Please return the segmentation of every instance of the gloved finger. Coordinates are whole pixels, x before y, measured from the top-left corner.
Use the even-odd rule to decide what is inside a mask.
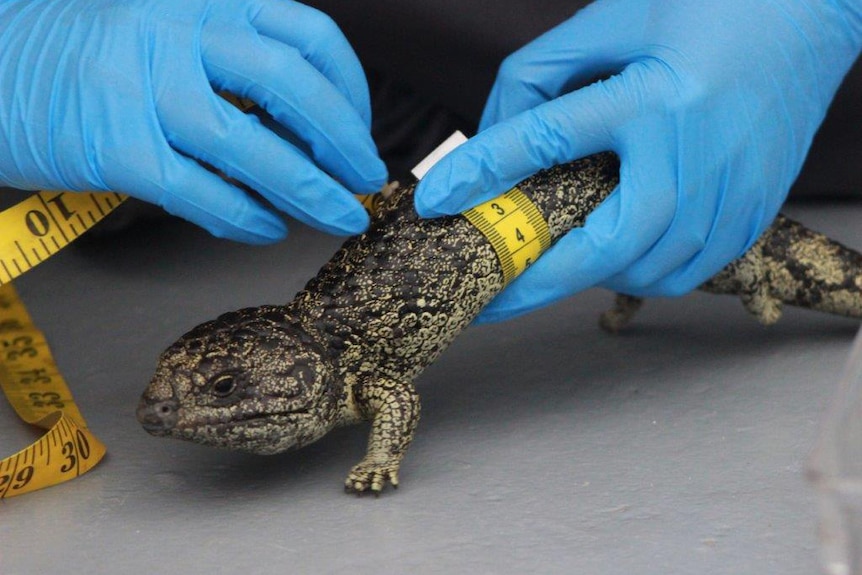
[[[583,229],[575,229],[564,236],[490,302],[475,320],[476,324],[491,323],[508,319],[521,315],[550,304],[569,295],[569,288],[579,291],[590,286],[591,280],[582,275],[572,274],[571,264],[581,251],[586,251],[589,258],[592,254],[587,247],[592,240],[588,237],[584,237]],[[587,222],[596,239],[610,236],[620,216],[620,196],[618,188],[588,216]]]
[[[371,126],[371,111],[369,91],[366,78],[359,60],[350,44],[336,23],[323,12],[297,2],[278,0],[261,0],[259,9],[250,22],[262,34],[285,44],[292,46],[344,95],[360,115],[367,128]]]
[[[136,197],[158,204],[170,213],[181,217],[202,227],[215,236],[252,244],[269,244],[280,240],[287,236],[287,228],[283,221],[260,205],[243,191],[231,185],[193,160],[178,154],[172,150],[166,150],[164,156],[159,158],[158,177],[145,170],[139,157],[118,156],[105,158],[113,164],[112,181],[106,183],[112,188],[125,191]]]
[[[678,296],[690,292],[717,273],[730,262],[743,255],[760,236],[762,232],[776,217],[780,203],[770,208],[763,202],[758,194],[746,194],[747,202],[731,202],[726,199],[732,195],[731,191],[723,190],[719,193],[725,198],[712,222],[703,246],[687,259],[680,261],[679,265],[658,274],[632,278],[622,274],[604,283],[609,288],[646,297]],[[652,251],[634,265],[632,269],[644,264],[648,266],[654,255]],[[737,232],[740,222],[747,222],[746,233],[741,234]],[[727,167],[731,174],[742,168],[738,164]],[[671,238],[679,235],[672,227],[665,236]],[[723,184],[731,186],[736,185],[723,177]],[[763,169],[764,164],[758,164],[753,169]],[[650,283],[651,276],[656,278]]]
[[[540,106],[497,124],[478,134],[441,159],[420,181],[415,191],[415,203],[418,213],[424,217],[456,214],[503,193],[525,178],[544,168],[610,148],[613,144],[610,131],[598,113],[580,114],[584,119],[574,118],[566,108],[566,96]]]
[[[759,222],[751,227],[751,234],[747,236],[737,236],[724,233],[729,219],[744,216],[724,214],[718,219],[704,249],[688,262],[651,285],[642,290],[645,297],[654,297],[664,295],[679,295],[690,292],[715,275],[731,262],[740,257],[755,243],[762,233],[777,216],[778,210],[770,210],[763,208],[756,216],[752,215],[752,221]]]
[[[675,196],[672,192],[675,185],[673,172],[669,164],[656,166],[651,170],[639,169],[648,153],[633,150],[632,157],[622,157],[619,187],[588,216],[583,227],[574,229],[565,235],[490,303],[478,318],[479,323],[506,319],[534,310],[593,286],[618,273],[642,256],[665,232],[673,219],[676,206]],[[646,186],[655,192],[639,193]]]
[[[622,70],[626,64],[638,58],[637,42],[644,16],[643,5],[625,6],[619,2],[598,2],[586,6],[568,20],[548,31],[508,57],[503,61],[487,100],[479,126],[480,131],[493,125],[585,85],[601,76],[608,76]],[[608,26],[606,22],[613,22],[614,26]]]
[[[777,209],[769,213],[764,203],[764,195],[755,190],[744,189],[746,179],[741,174],[751,175],[752,171],[769,169],[757,141],[752,139],[736,147],[726,146],[718,155],[710,148],[691,146],[685,150],[668,150],[677,159],[678,199],[674,220],[665,234],[644,256],[616,276],[609,279],[602,285],[620,292],[646,297],[682,295],[695,288],[741,254],[756,240],[762,230],[761,223],[765,216],[773,218]],[[712,114],[722,114],[722,121],[710,126],[708,135],[699,122],[679,122],[679,135],[674,141],[703,141],[710,137],[732,143],[731,135],[746,130],[748,119],[734,112],[738,107],[727,110],[713,108]],[[765,174],[753,181],[766,181]]]
[[[676,189],[666,190],[677,197],[674,217],[667,230],[648,251],[621,272],[603,282],[602,286],[631,295],[646,296],[646,288],[676,270],[696,256],[706,245],[716,223],[716,219],[724,193],[703,193],[699,186],[687,177],[685,166],[677,166],[677,176]],[[706,164],[700,164],[697,158],[699,151],[689,150],[686,159],[699,164],[698,168]],[[666,155],[679,158],[680,154],[678,150],[669,150]],[[720,180],[727,184],[727,177]]]
[[[221,42],[205,42],[203,50],[204,64],[207,75],[216,87],[251,99],[259,104],[281,124],[286,127],[310,148],[316,163],[355,193],[368,193],[376,191],[386,182],[387,173],[366,125],[355,109],[331,83],[293,48],[259,35],[253,29],[229,28],[219,35]],[[236,46],[246,46],[246,50],[238,50]]]
[[[261,124],[256,117],[245,114],[210,92],[207,106],[192,107],[189,102],[174,102],[162,112],[170,145],[186,154],[210,164],[254,189],[280,210],[309,225],[332,234],[355,234],[364,231],[369,221],[368,214],[350,192],[318,168],[302,153]]]
[[[641,64],[633,64],[618,75],[545,103],[492,126],[476,135],[440,160],[418,184],[415,196],[416,210],[424,217],[455,214],[505,192],[520,181],[543,169],[602,151],[618,150],[622,143],[617,137],[617,131],[636,117],[647,100],[662,97],[662,87],[655,83],[647,90],[643,76],[649,72]]]
[[[746,244],[735,241],[739,238],[724,237],[720,232],[710,236],[704,248],[686,262],[662,276],[653,283],[649,285],[634,287],[629,287],[628,278],[615,278],[602,284],[610,289],[644,297],[674,297],[684,295],[692,291],[716,274],[729,263],[743,254],[747,248]]]

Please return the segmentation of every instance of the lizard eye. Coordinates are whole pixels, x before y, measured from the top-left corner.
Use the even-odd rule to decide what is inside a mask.
[[[213,395],[220,398],[226,398],[235,392],[237,388],[237,383],[235,377],[232,375],[224,375],[217,378],[212,384],[210,389]]]

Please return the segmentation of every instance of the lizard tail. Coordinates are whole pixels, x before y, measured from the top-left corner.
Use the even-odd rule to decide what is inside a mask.
[[[782,305],[786,304],[848,317],[862,318],[862,254],[851,249],[780,214],[773,223],[750,250],[700,287],[707,292],[739,295],[747,309],[763,324],[772,324],[780,318]]]
[[[820,233],[815,232],[780,214],[774,222],[747,252],[698,288],[706,292],[739,296],[747,310],[766,326],[774,323],[780,318],[784,304],[855,318],[862,318],[862,254]],[[613,309],[603,315],[600,323],[607,331],[616,332],[627,324],[640,304],[639,298],[618,295]]]

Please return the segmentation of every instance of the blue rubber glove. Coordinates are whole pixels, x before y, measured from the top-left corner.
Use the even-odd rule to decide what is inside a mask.
[[[366,213],[350,192],[375,192],[388,177],[369,134],[370,104],[365,76],[353,51],[334,23],[321,13],[291,0],[5,0],[0,3],[0,183],[23,189],[115,190],[162,206],[168,211],[203,226],[215,235],[252,243],[268,243],[284,237],[287,229],[272,207],[320,229],[340,234],[360,233],[368,224]],[[215,94],[223,90],[252,99],[284,126],[299,145],[295,146],[263,126],[255,116],[242,113]],[[195,162],[197,158],[258,191],[273,206],[267,207]]]
[[[584,227],[570,232],[489,306],[479,321],[503,319],[534,309],[594,285],[642,296],[676,296],[690,291],[742,254],[773,220],[799,170],[831,99],[862,46],[862,4],[857,0],[823,2],[811,0],[653,0],[599,0],[506,59],[488,100],[479,134],[438,163],[419,184],[415,205],[422,216],[456,213],[500,193],[540,169],[606,150],[615,151],[621,158],[621,184],[589,217]],[[606,80],[582,87],[596,77],[611,75]]]

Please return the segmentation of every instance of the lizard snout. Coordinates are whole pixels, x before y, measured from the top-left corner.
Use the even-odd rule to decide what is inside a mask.
[[[178,421],[178,411],[179,405],[177,400],[173,399],[153,401],[143,397],[137,409],[137,418],[146,431],[155,435],[161,435],[171,431]]]

